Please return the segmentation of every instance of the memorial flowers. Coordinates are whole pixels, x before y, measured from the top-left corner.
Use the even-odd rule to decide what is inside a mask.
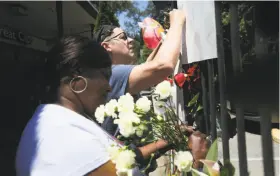
[[[122,146],[112,146],[108,148],[108,152],[112,161],[116,165],[117,175],[132,175],[132,168],[138,165],[135,159],[136,155],[126,144],[133,143],[141,144],[142,143],[155,141],[160,138],[165,140],[174,145],[175,154],[174,159],[174,164],[177,169],[177,173],[184,173],[191,172],[197,175],[207,175],[203,172],[200,172],[192,168],[193,162],[193,157],[189,150],[188,143],[187,144],[188,139],[180,127],[181,123],[180,119],[175,113],[172,105],[171,96],[172,87],[170,81],[165,80],[157,85],[154,89],[152,94],[155,98],[156,103],[164,110],[163,114],[156,113],[152,105],[152,101],[147,97],[142,97],[135,102],[132,96],[128,93],[122,96],[117,100],[110,100],[106,105],[101,105],[96,109],[95,116],[98,122],[102,123],[105,117],[109,117],[113,119],[115,124],[118,124],[120,135],[117,137],[125,144]]]

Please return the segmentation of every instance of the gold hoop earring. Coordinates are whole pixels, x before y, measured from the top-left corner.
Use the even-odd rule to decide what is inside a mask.
[[[73,78],[72,79],[69,84],[71,90],[76,93],[78,94],[84,92],[86,90],[87,86],[87,81],[84,77],[80,76],[77,76]],[[75,90],[72,88],[72,84],[75,79],[79,79],[79,78],[84,80],[85,82],[85,88],[81,90]]]

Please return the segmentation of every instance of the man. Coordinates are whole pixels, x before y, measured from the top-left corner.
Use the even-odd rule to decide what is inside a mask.
[[[138,65],[128,65],[135,59],[135,55],[133,45],[133,39],[129,38],[123,30],[115,26],[107,25],[102,26],[99,31],[95,34],[95,38],[111,55],[113,65],[112,70],[112,75],[110,79],[110,83],[112,90],[107,99],[116,99],[128,92],[134,95],[139,93],[140,91],[145,90],[161,82],[168,76],[172,74],[177,63],[181,47],[181,43],[183,28],[185,21],[185,15],[183,11],[177,10],[170,11],[170,27],[165,40],[161,45],[161,46],[154,50],[147,60],[148,62]],[[117,125],[114,125],[111,118],[107,118],[101,126],[112,135],[116,134]],[[192,135],[190,139],[196,143],[200,143],[201,140],[205,141],[205,138],[200,135]],[[200,150],[199,151],[205,148],[206,144],[196,150]],[[194,155],[194,159],[200,159]]]
[[[151,87],[161,82],[168,76],[172,74],[177,63],[181,47],[182,32],[185,21],[185,15],[183,11],[177,10],[170,11],[170,28],[165,40],[162,44],[157,53],[155,53],[154,59],[140,65],[128,65],[135,57],[133,45],[133,39],[129,38],[123,30],[117,27],[108,25],[102,26],[95,36],[95,38],[110,54],[114,65],[112,68],[112,76],[110,80],[110,83],[112,90],[107,99],[116,99],[128,92],[131,94],[137,94],[141,91]],[[107,118],[103,124],[103,128],[113,135],[117,127],[110,118]]]
[[[181,43],[183,28],[185,21],[185,15],[183,11],[178,10],[174,10],[169,13],[170,19],[170,27],[164,42],[153,51],[151,55],[147,58],[147,62],[140,65],[128,65],[135,59],[135,55],[133,45],[133,39],[129,38],[122,29],[114,26],[106,25],[102,26],[99,31],[95,34],[95,38],[111,55],[113,65],[112,70],[112,75],[110,79],[110,83],[112,90],[107,99],[116,99],[128,92],[134,95],[155,85],[161,82],[168,76],[172,74],[176,66],[181,48]],[[195,164],[193,165],[197,168],[201,167],[201,163],[199,163],[199,159],[204,159],[207,153],[209,141],[206,140],[206,136],[198,132],[192,134],[192,129],[188,129],[189,139],[189,144],[196,148],[193,153]],[[117,134],[117,125],[114,125],[112,119],[108,117],[102,125],[104,129],[113,135]],[[169,147],[165,147],[160,153],[167,151]]]

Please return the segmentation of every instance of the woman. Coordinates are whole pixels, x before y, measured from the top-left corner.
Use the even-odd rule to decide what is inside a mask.
[[[110,90],[109,81],[111,74],[111,60],[105,49],[97,43],[88,39],[76,36],[71,36],[60,40],[52,49],[46,63],[45,77],[43,78],[50,87],[47,96],[47,103],[39,106],[25,128],[19,144],[16,159],[16,167],[17,175],[22,176],[32,175],[39,176],[62,176],[71,175],[78,176],[82,175],[99,176],[116,176],[116,170],[114,164],[110,161],[107,149],[110,145],[117,142],[96,124],[92,115],[97,107],[105,102],[107,95]],[[138,160],[147,158],[156,151],[162,149],[164,150],[168,145],[163,139],[135,150],[138,156]],[[140,173],[136,168],[134,175],[140,175]]]

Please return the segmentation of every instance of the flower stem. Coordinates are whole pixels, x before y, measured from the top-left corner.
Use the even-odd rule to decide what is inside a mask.
[[[151,165],[151,163],[154,157],[154,154],[152,154],[148,164],[145,169],[141,171],[141,172],[145,174],[147,170]]]

